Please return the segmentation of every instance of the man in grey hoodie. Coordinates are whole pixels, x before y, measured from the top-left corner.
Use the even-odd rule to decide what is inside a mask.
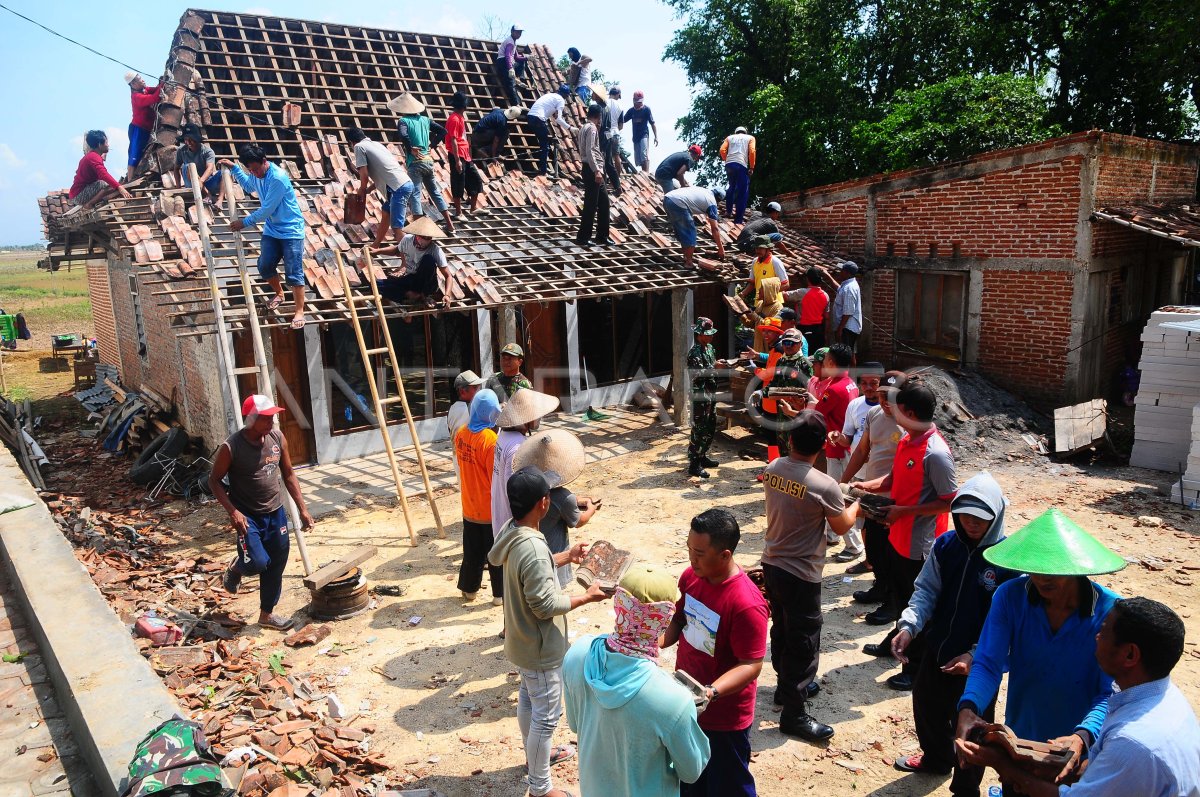
[[[913,683],[914,720],[922,753],[897,759],[894,766],[901,771],[939,773],[955,772],[949,788],[955,797],[977,797],[984,769],[960,766],[954,748],[958,701],[962,694],[973,659],[973,654],[997,586],[1018,574],[986,562],[982,552],[1004,539],[1004,517],[1007,501],[995,479],[984,470],[960,486],[950,508],[954,530],[937,538],[916,580],[914,592],[899,621],[898,631],[891,643],[893,653],[903,664],[908,662],[907,650],[916,635],[924,633],[924,649]],[[982,714],[990,723],[994,719],[995,701]]]
[[[538,526],[549,510],[549,494],[559,478],[530,465],[513,473],[505,485],[513,517],[500,531],[488,556],[491,565],[504,567],[505,655],[519,671],[518,719],[526,754],[530,797],[566,797],[566,792],[552,788],[550,773],[552,754],[552,737],[562,712],[562,664],[568,648],[566,614],[574,608],[608,598],[595,582],[584,595],[568,595],[557,585],[556,568],[569,562],[579,564],[586,554],[587,544],[579,543],[559,554],[553,556]],[[570,756],[559,754],[557,761]]]

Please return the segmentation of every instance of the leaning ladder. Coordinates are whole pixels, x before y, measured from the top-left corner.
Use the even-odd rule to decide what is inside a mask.
[[[237,367],[230,345],[230,332],[224,307],[225,296],[217,278],[210,234],[199,178],[195,164],[188,164],[188,174],[192,189],[217,330],[218,350],[224,372],[230,410],[227,421],[231,435],[240,428],[239,413],[241,401],[237,381],[238,375],[253,374],[257,375],[257,392],[275,398],[274,384],[267,364],[261,328],[256,309],[249,275],[246,267],[243,237],[240,231],[233,234],[245,309],[233,311],[233,318],[244,317],[252,338],[254,361],[253,366]],[[285,488],[284,499],[306,576],[310,574],[312,570],[298,509],[290,495]],[[230,220],[237,218],[237,204],[232,188],[233,181],[230,172],[222,170],[223,191],[227,201],[227,213]]]
[[[385,409],[389,404],[401,403],[424,484],[425,494],[432,511],[440,538],[445,538],[445,533],[431,485],[420,439],[411,414],[402,377],[378,287],[369,249],[363,248],[364,261],[363,270],[367,276],[368,294],[356,294],[352,292],[344,261],[340,251],[336,253],[336,260],[347,304],[358,343],[378,426],[407,526],[412,545],[417,545],[404,487],[402,483],[395,451],[388,431]],[[363,330],[358,304],[372,303],[386,345],[368,349]],[[381,398],[370,357],[384,353],[388,355],[389,364],[397,389],[396,395]]]

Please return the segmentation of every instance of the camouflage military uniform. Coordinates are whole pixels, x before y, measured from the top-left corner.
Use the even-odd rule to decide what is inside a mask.
[[[234,793],[228,787],[218,762],[211,750],[201,728],[196,722],[172,718],[149,733],[137,747],[129,767],[129,785],[124,793],[125,797],[146,797],[158,793],[204,797],[217,797]]]
[[[519,373],[512,377],[508,377],[498,371],[488,379],[485,387],[494,391],[502,404],[510,398],[519,390],[523,388],[533,389],[533,384],[523,374]]]
[[[808,358],[798,353],[792,357],[784,356],[777,361],[773,377],[764,394],[770,396],[772,390],[776,388],[793,387],[807,388],[808,381],[813,375],[813,370]],[[790,448],[789,438],[791,418],[784,414],[779,401],[775,419],[777,426],[776,434],[781,455],[786,456]],[[792,403],[798,409],[804,409],[796,403]]]
[[[714,438],[716,427],[715,399],[716,387],[716,376],[714,371],[716,359],[715,350],[711,344],[696,343],[689,351],[687,357],[687,365],[692,382],[692,427],[688,452],[689,463],[695,464],[706,456]]]

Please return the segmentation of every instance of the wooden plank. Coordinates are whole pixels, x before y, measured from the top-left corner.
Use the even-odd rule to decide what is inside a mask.
[[[304,586],[311,590],[320,589],[339,578],[353,568],[373,557],[377,554],[377,548],[372,545],[365,545],[358,548],[349,554],[334,562],[324,566],[313,572],[303,580]]]
[[[1095,399],[1081,404],[1055,409],[1053,415],[1055,430],[1055,453],[1065,453],[1077,450],[1090,445],[1104,436],[1107,422],[1105,399]]]

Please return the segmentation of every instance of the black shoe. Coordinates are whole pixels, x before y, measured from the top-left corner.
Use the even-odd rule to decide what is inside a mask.
[[[872,568],[869,563],[864,558],[864,560],[853,565],[844,572],[849,575],[857,575],[872,572]]]
[[[895,658],[891,649],[890,638],[886,638],[885,641],[878,643],[868,643],[863,646],[863,652],[871,656],[882,658]]]
[[[610,245],[613,243],[611,239],[605,239],[601,240],[596,240],[594,245],[601,246],[605,246]]]
[[[880,626],[893,624],[898,618],[894,610],[887,606],[881,606],[864,616],[864,621],[869,625]]]
[[[818,682],[812,681],[804,690],[805,699],[810,700],[817,696],[820,692],[821,688]],[[781,692],[777,686],[774,694],[773,701],[774,705],[783,705],[784,701]]]
[[[584,240],[583,242],[577,239],[573,242],[580,247],[587,248],[591,245],[590,241]]]
[[[912,679],[910,675],[902,671],[886,679],[886,683],[889,688],[898,691],[911,691],[913,686]]]
[[[230,594],[237,594],[241,579],[241,574],[236,571],[231,563],[224,573],[222,579],[222,585],[226,592]]]
[[[704,468],[701,462],[698,461],[693,463],[689,466],[688,473],[691,476],[702,478],[709,478],[710,474]]]
[[[719,465],[718,461],[708,456],[705,456],[700,459],[700,464],[705,467],[718,467]]]
[[[854,591],[853,598],[855,602],[867,604],[877,604],[883,602],[886,598],[886,591],[877,581],[867,590]]]
[[[812,742],[821,742],[830,739],[834,734],[833,728],[818,721],[805,711],[793,715],[785,714],[781,716],[779,729],[782,734],[793,736]]]

